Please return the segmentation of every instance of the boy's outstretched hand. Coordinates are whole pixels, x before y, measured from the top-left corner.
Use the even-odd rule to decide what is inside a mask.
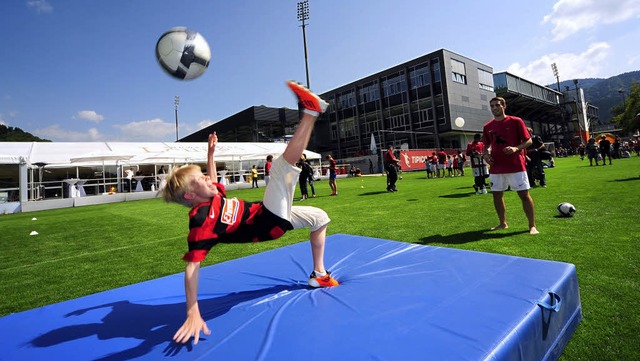
[[[213,152],[218,141],[218,138],[216,132],[214,131],[213,133],[209,134],[208,143],[208,147],[210,152]]]
[[[206,335],[210,335],[211,333],[205,322],[200,315],[195,316],[188,316],[187,319],[182,326],[176,333],[173,338],[174,341],[178,343],[184,343],[188,342],[191,337],[194,336],[194,345],[198,343],[200,336],[200,330]]]

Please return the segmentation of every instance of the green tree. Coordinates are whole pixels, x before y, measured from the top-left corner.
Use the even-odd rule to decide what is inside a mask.
[[[631,86],[629,95],[626,100],[623,112],[614,116],[612,122],[620,126],[623,132],[632,133],[640,130],[640,84],[633,82]]]

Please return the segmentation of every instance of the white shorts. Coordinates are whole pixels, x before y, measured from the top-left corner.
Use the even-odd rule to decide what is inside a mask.
[[[310,231],[316,231],[329,223],[330,219],[325,211],[316,207],[304,206],[292,206],[294,194],[301,169],[286,162],[283,157],[279,157],[272,162],[270,180],[266,187],[263,201],[264,207],[279,217],[290,221],[295,229],[310,227]]]
[[[444,169],[445,169],[445,164],[442,164],[438,163],[437,165],[437,169],[441,170]]]
[[[514,191],[522,191],[530,189],[530,185],[528,179],[526,171],[522,171],[517,173],[497,174],[490,174],[489,178],[491,190],[495,192],[501,192],[505,191],[509,188]]]

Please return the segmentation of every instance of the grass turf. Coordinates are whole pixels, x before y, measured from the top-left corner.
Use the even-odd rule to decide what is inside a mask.
[[[571,157],[556,160],[557,168],[547,169],[548,189],[536,188],[531,191],[536,207],[537,225],[542,234],[535,236],[528,235],[527,222],[516,193],[505,193],[509,229],[491,232],[487,230],[498,223],[490,195],[475,195],[471,186],[473,179],[468,172],[467,176],[441,179],[426,179],[424,172],[405,173],[398,183],[399,193],[386,193],[385,177],[380,176],[338,179],[339,196],[331,198],[327,181],[316,182],[317,197],[296,204],[313,205],[325,209],[333,219],[328,233],[346,233],[421,244],[456,248],[573,263],[577,267],[584,318],[564,352],[561,360],[640,360],[640,318],[638,310],[640,295],[638,272],[640,257],[640,219],[638,210],[640,178],[640,157],[616,160],[613,166],[590,167],[587,160]],[[164,204],[158,199],[0,216],[0,237],[3,250],[0,256],[0,316],[78,297],[183,271],[184,265],[180,258],[185,250],[185,240],[188,224],[186,207]],[[208,265],[307,240],[307,230],[296,230],[275,241],[256,244],[230,244],[217,246],[204,263]],[[573,218],[557,217],[556,205],[563,201],[573,203],[578,211]],[[251,200],[261,199],[264,188],[228,192],[230,196]],[[38,236],[28,236],[34,229]]]

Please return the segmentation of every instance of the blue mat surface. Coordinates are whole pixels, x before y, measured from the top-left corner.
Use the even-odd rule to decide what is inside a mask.
[[[310,244],[306,242],[203,268],[200,281],[200,308],[213,334],[201,338],[199,345],[176,345],[170,340],[184,320],[185,311],[182,273],[0,318],[0,360],[361,360],[524,360],[557,359],[582,318],[576,270],[572,264],[410,244],[371,238],[338,234],[327,238],[326,265],[341,283],[339,287],[327,289],[311,289],[306,286],[306,278],[311,270]]]

